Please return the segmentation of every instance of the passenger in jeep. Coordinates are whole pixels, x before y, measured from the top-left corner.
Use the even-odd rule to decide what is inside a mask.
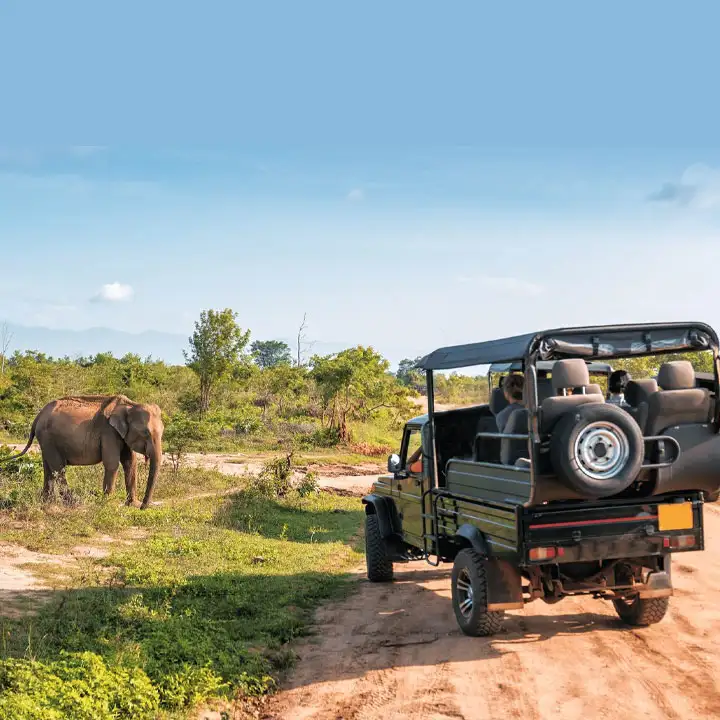
[[[524,376],[519,374],[512,374],[505,377],[503,384],[503,391],[508,405],[496,415],[496,420],[498,432],[503,433],[506,426],[511,415],[515,412],[524,409],[523,400]]]
[[[625,390],[628,384],[632,379],[629,373],[624,370],[616,370],[610,375],[608,383],[609,394],[607,402],[624,408],[629,407],[629,403],[625,400]]]

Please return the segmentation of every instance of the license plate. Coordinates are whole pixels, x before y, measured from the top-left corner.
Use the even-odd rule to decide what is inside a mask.
[[[694,527],[692,503],[678,503],[676,504],[663,504],[658,506],[658,527],[659,531],[666,531],[690,529]]]

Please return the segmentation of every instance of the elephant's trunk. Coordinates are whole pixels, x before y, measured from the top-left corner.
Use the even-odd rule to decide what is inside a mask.
[[[147,454],[150,461],[150,466],[145,495],[140,509],[146,509],[150,504],[152,500],[152,495],[157,476],[159,472],[162,462],[162,448],[160,442],[155,442]]]

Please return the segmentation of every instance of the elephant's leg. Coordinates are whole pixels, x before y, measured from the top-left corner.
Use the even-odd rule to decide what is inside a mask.
[[[55,448],[46,446],[42,451],[44,478],[44,482],[42,494],[42,499],[45,501],[52,499],[55,493],[55,481],[60,478],[64,478],[65,463],[64,459]]]
[[[66,476],[67,468],[64,468],[56,474],[57,479],[62,500],[67,505],[76,505],[76,500],[75,496],[68,485]]]
[[[115,485],[118,471],[120,464],[120,447],[114,443],[103,443],[102,450],[102,460],[105,470],[103,484],[103,490],[106,496],[112,495],[115,489]]]
[[[124,446],[121,455],[121,461],[124,473],[126,490],[127,494],[126,505],[131,506],[137,504],[137,462],[135,454],[129,446]]]
[[[41,497],[42,501],[45,502],[49,501],[54,495],[54,480],[55,480],[53,471],[43,456],[43,465],[44,479]]]

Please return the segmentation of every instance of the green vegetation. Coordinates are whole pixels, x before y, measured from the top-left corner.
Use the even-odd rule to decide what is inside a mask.
[[[0,475],[0,495],[6,508],[0,515],[0,540],[17,543],[36,551],[62,553],[77,545],[103,548],[109,555],[80,562],[42,568],[53,585],[62,587],[33,616],[3,621],[0,654],[0,720],[44,717],[69,719],[182,717],[196,704],[211,698],[247,697],[272,691],[280,674],[292,665],[294,658],[289,642],[307,632],[311,611],[324,600],[345,592],[347,571],[361,557],[352,540],[361,526],[362,512],[359,500],[318,492],[311,475],[293,487],[289,482],[289,460],[284,457],[268,463],[260,476],[245,478],[242,489],[229,495],[205,495],[239,480],[211,472],[182,468],[159,483],[160,508],[144,511],[123,507],[121,493],[108,500],[99,496],[100,470],[72,468],[68,480],[84,502],[78,508],[42,512],[36,501],[40,478],[36,459],[14,476]],[[30,489],[20,498],[7,489],[16,485],[20,472]]]
[[[279,340],[250,341],[250,332],[238,327],[236,314],[230,309],[202,312],[189,343],[186,366],[170,366],[162,362],[129,354],[119,359],[106,352],[91,357],[54,359],[35,351],[3,356],[0,377],[0,434],[5,440],[23,441],[36,414],[49,400],[68,395],[121,393],[136,401],[156,403],[164,410],[168,448],[177,466],[184,454],[193,450],[274,450],[295,447],[299,450],[326,449],[354,441],[383,448],[395,445],[401,424],[416,411],[407,398],[416,391],[403,385],[389,370],[389,363],[371,348],[354,347],[335,355],[311,358],[309,364],[293,364],[289,347]]]

